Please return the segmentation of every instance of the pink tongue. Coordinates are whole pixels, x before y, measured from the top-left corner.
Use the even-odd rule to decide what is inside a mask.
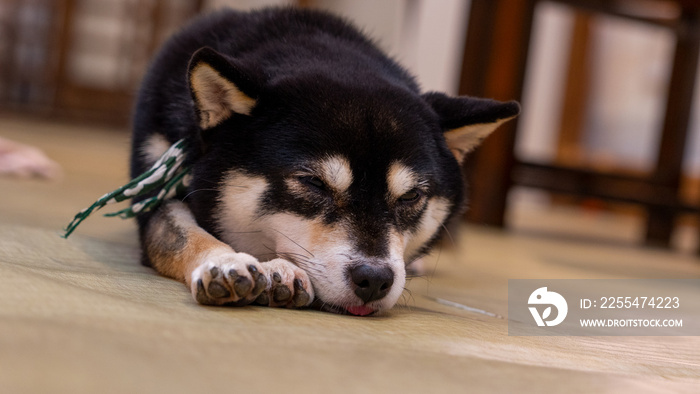
[[[358,316],[363,316],[368,315],[374,312],[374,310],[373,309],[366,306],[352,306],[347,308],[348,313]]]

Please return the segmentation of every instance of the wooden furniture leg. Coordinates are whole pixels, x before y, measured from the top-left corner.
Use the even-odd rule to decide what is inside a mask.
[[[521,99],[535,4],[535,0],[472,0],[462,73],[459,93],[502,100]],[[503,227],[507,194],[512,182],[510,173],[515,162],[514,151],[517,122],[509,122],[492,135],[466,163],[470,189],[468,220]],[[477,177],[472,175],[481,174]]]
[[[683,17],[677,36],[672,72],[668,88],[667,103],[656,167],[650,179],[658,193],[671,194],[678,196],[681,178],[685,144],[687,137],[691,115],[694,89],[700,53],[700,16],[696,13],[686,13]],[[650,207],[646,227],[646,242],[651,245],[669,247],[677,211],[660,207]]]

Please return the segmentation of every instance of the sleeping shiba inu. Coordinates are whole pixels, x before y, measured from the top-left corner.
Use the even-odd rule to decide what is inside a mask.
[[[441,234],[444,224],[460,212],[463,203],[462,158],[502,123],[518,115],[518,104],[421,92],[414,78],[347,22],[323,12],[285,8],[243,13],[225,10],[198,19],[170,39],[159,52],[144,79],[135,109],[131,170],[134,177],[148,168],[172,144],[182,138],[188,139],[187,161],[192,177],[188,192],[183,199],[172,199],[138,218],[144,263],[164,275],[184,282],[197,302],[208,305],[260,305],[297,308],[315,306],[323,310],[364,316],[387,310],[397,302],[405,286],[407,264],[427,253]]]

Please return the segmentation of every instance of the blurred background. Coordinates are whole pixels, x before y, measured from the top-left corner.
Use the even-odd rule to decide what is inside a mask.
[[[474,191],[468,221],[510,228],[617,239],[687,251],[698,251],[698,205],[700,201],[700,100],[696,99],[700,5],[694,0],[381,0],[0,0],[0,116],[57,122],[107,125],[127,134],[134,93],[154,51],[176,29],[195,15],[225,6],[243,10],[285,4],[326,9],[347,17],[363,28],[380,46],[415,74],[424,89],[521,101],[524,110],[518,122],[502,129],[466,164]],[[573,211],[579,221],[571,221]]]

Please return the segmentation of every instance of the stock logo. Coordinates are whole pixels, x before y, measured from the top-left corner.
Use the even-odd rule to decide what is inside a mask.
[[[529,305],[550,305],[543,311],[541,317],[536,307],[530,306],[529,309],[537,325],[541,327],[545,326],[555,326],[561,323],[565,318],[568,312],[568,306],[566,300],[560,294],[551,291],[547,291],[547,287],[542,287],[535,290],[530,296],[528,300]],[[552,314],[552,306],[554,306],[557,310],[556,318],[552,320],[547,320]]]

